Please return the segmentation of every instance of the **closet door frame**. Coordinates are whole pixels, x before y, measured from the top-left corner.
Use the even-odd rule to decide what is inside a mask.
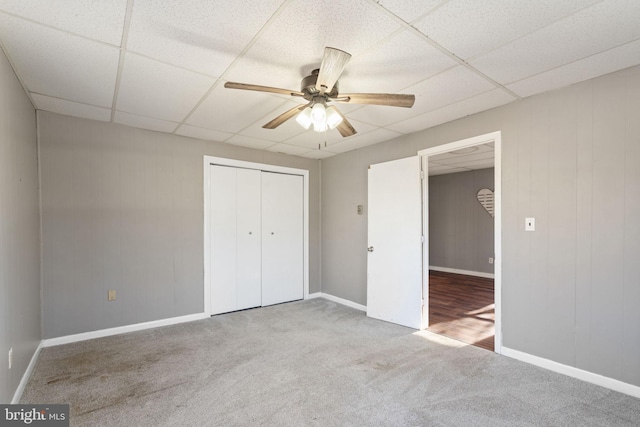
[[[205,155],[203,159],[203,171],[204,183],[203,187],[204,199],[204,275],[204,282],[203,286],[204,290],[204,313],[207,317],[211,315],[211,288],[210,290],[211,270],[210,260],[211,248],[210,243],[211,235],[209,219],[210,219],[210,205],[211,165],[216,165],[259,170],[267,172],[271,172],[303,176],[303,182],[303,291],[304,299],[308,299],[309,293],[309,171],[306,170],[230,159]]]

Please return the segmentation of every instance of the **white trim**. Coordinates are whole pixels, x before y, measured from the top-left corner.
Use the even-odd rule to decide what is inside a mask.
[[[303,298],[307,298],[309,294],[309,170],[251,162],[204,155],[203,157],[204,201],[204,279],[203,283],[204,291],[204,314],[211,315],[210,288],[210,254],[209,223],[210,195],[210,164],[214,164],[226,166],[260,170],[270,172],[283,173],[295,175],[301,175],[303,178],[303,199],[304,207],[303,230]]]
[[[208,318],[211,316],[201,313],[182,316],[141,323],[88,332],[47,339],[42,340],[42,347],[48,347],[66,344],[93,339],[143,330],[189,322]]]
[[[325,293],[319,292],[308,295],[307,299],[323,298],[336,303],[352,308],[362,311],[366,312],[366,306],[338,297]]]
[[[575,378],[619,392],[638,398],[640,398],[640,387],[598,374],[563,364],[516,350],[502,346],[502,355],[546,369]]]
[[[24,373],[18,386],[11,401],[11,404],[18,404],[21,398],[30,377],[35,366],[41,350],[44,346],[43,345],[43,341],[40,341],[33,355],[27,368]]]
[[[458,269],[443,267],[433,266],[429,266],[430,271],[431,270],[450,273],[466,275],[485,278],[489,278],[494,279],[495,275],[491,273],[480,272],[467,270]]]
[[[494,288],[495,310],[495,329],[494,352],[502,354],[502,239],[502,188],[501,181],[502,177],[501,164],[501,131],[493,132],[441,145],[418,151],[419,155],[423,157],[422,162],[425,173],[424,183],[428,183],[428,156],[440,154],[464,148],[494,142],[494,204],[495,208],[494,225]],[[428,184],[423,191],[423,206],[424,230],[428,230]],[[425,305],[428,306],[428,271],[424,276],[423,291]],[[423,270],[428,264],[428,235],[425,231],[426,237],[424,247]]]

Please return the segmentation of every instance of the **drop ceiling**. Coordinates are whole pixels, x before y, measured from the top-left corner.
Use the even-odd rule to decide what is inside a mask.
[[[0,0],[0,42],[16,73],[37,109],[236,145],[319,159],[385,141],[530,96],[628,67],[640,64],[640,0],[378,0],[178,0],[65,0]],[[354,55],[340,79],[341,92],[372,92],[416,94],[413,109],[340,104],[340,108],[359,133],[343,139],[336,130],[323,133],[303,130],[293,119],[273,131],[261,126],[300,101],[280,95],[224,89],[225,80],[299,90],[300,79],[320,64],[325,45],[341,49]]]
[[[467,172],[473,170],[490,168],[494,167],[494,142],[478,145],[457,150],[428,157],[428,176],[440,175],[461,172]]]

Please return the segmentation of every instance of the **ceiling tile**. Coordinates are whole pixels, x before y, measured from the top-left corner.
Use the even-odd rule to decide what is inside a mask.
[[[303,157],[317,159],[322,159],[334,156],[337,154],[335,153],[324,150],[315,150],[307,153],[305,153]]]
[[[381,128],[365,134],[355,136],[333,144],[328,146],[326,150],[333,152],[342,153],[372,145],[399,137],[401,134],[385,129]]]
[[[170,121],[182,121],[204,95],[214,82],[213,78],[191,72],[135,54],[128,53],[125,58],[117,101],[117,109],[123,111]]]
[[[428,169],[428,175],[431,176],[441,175],[445,174],[463,172],[467,172],[468,170],[469,169],[459,168],[451,168],[447,167],[445,168],[432,170],[430,166]]]
[[[386,93],[393,93],[406,88],[456,65],[455,61],[432,46],[413,32],[409,31],[404,31],[386,40],[352,60],[346,68],[340,81],[340,91],[346,93],[363,92]]]
[[[79,102],[110,108],[112,104],[119,58],[119,50],[114,47],[72,35],[0,13],[0,36],[7,53],[14,65],[18,74],[29,91]]]
[[[515,39],[545,26],[601,0],[508,0],[452,0],[414,24],[416,28],[459,57],[465,59],[485,53]]]
[[[444,123],[482,111],[497,107],[514,101],[516,99],[501,89],[495,89],[420,115],[410,119],[388,126],[388,128],[399,132],[410,133],[438,125]]]
[[[213,2],[209,0],[182,0],[178,2],[151,0],[136,0],[133,9],[127,47],[131,50],[177,65],[214,76],[220,76],[248,44],[256,34],[282,4],[284,0],[239,0],[223,2]]]
[[[62,1],[40,0],[0,0],[0,10],[4,11],[38,22],[89,38],[120,46],[125,18],[127,0],[66,0]]]
[[[383,7],[402,19],[407,22],[411,22],[424,15],[430,12],[435,8],[446,2],[446,0],[379,0],[378,3]]]
[[[200,139],[206,140],[222,142],[234,134],[197,127],[188,125],[181,125],[175,133],[179,135]]]
[[[278,143],[266,149],[269,151],[287,154],[292,155],[296,155],[300,156],[311,151],[307,148],[281,143]]]
[[[416,101],[412,109],[394,107],[378,106],[367,106],[352,113],[351,116],[359,120],[381,126],[385,126],[412,118],[422,113],[436,109],[490,90],[495,87],[485,79],[462,66],[457,66],[400,92],[405,93],[415,93]]]
[[[253,91],[236,90],[224,88],[223,84],[218,84],[215,88],[188,119],[187,123],[197,126],[227,132],[236,133],[269,113],[281,105],[288,104],[287,97],[274,95]]]
[[[170,133],[176,129],[178,123],[172,122],[151,118],[144,117],[119,111],[116,111],[114,118],[114,122],[138,128],[146,129]]]
[[[109,109],[65,100],[32,93],[31,96],[35,103],[37,109],[70,116],[97,120],[104,121],[111,121],[111,110]]]
[[[299,89],[300,80],[320,65],[325,47],[329,46],[344,50],[355,56],[363,52],[400,28],[399,24],[385,12],[366,0],[355,0],[347,2],[331,0],[298,0],[290,2],[285,10],[269,25],[242,59],[237,62],[224,77],[229,80],[293,89]]]
[[[507,84],[621,45],[640,38],[640,2],[635,0],[604,1],[557,22],[527,36],[523,37],[492,52],[470,61],[470,64],[502,84]]]
[[[506,86],[511,90],[521,96],[525,97],[566,86],[605,74],[633,66],[640,63],[640,40],[635,41],[594,55],[522,80]]]
[[[274,142],[262,139],[249,137],[240,135],[235,135],[224,142],[234,145],[252,148],[257,149],[265,149],[275,145]]]

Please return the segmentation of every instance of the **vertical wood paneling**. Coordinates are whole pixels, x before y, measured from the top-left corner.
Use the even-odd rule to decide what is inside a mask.
[[[470,271],[493,273],[493,266],[488,263],[488,258],[493,256],[494,246],[494,234],[493,219],[478,202],[476,196],[477,191],[482,188],[494,188],[494,168],[433,176],[429,177],[429,262],[431,266],[451,268]]]
[[[35,111],[4,55],[0,49],[0,356],[0,402],[6,403],[10,402],[39,342],[41,322],[40,289],[40,256],[38,174],[38,162]],[[13,348],[13,368],[8,370],[7,357],[10,348]]]
[[[544,318],[544,329],[548,334],[547,338],[550,358],[564,364],[574,364],[575,295],[576,219],[576,140],[575,129],[577,125],[576,120],[575,101],[572,90],[568,95],[555,93],[550,96],[549,135],[550,139],[549,164],[548,237],[549,241],[548,260],[548,298],[547,303],[549,316]]]
[[[604,375],[615,378],[621,378],[622,333],[623,281],[624,213],[624,156],[625,120],[624,103],[626,86],[620,76],[608,76],[594,82],[593,163],[592,270],[592,299],[590,353],[591,370],[597,369]]]
[[[576,108],[576,125],[575,129],[577,149],[576,154],[577,177],[576,188],[576,265],[575,336],[575,366],[586,370],[593,369],[590,360],[590,345],[592,314],[592,268],[593,190],[593,87],[590,82],[581,86],[582,90],[575,92]]]
[[[550,357],[553,350],[546,345],[546,339],[547,331],[539,325],[539,320],[548,318],[550,308],[548,304],[549,294],[549,266],[548,262],[549,250],[549,190],[550,186],[549,177],[550,138],[549,133],[550,117],[549,104],[543,100],[534,100],[532,112],[532,148],[530,156],[531,169],[530,200],[530,215],[536,219],[536,230],[532,232],[525,232],[530,240],[531,250],[529,257],[530,267],[531,292],[528,303],[528,316],[525,321],[528,322],[528,339],[530,347],[539,351],[543,357]],[[522,230],[524,230],[524,217],[523,219]]]
[[[628,72],[624,74],[627,78],[625,88],[625,127],[624,150],[625,158],[624,171],[625,205],[624,220],[623,301],[622,371],[626,380],[634,384],[640,384],[640,333],[638,329],[640,324],[640,265],[638,261],[640,257],[640,110],[640,73]]]

